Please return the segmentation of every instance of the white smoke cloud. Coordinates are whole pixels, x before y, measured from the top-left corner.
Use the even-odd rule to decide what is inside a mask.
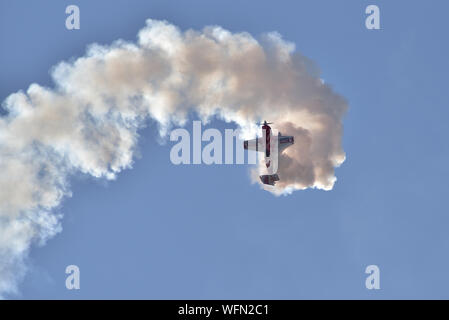
[[[67,179],[73,172],[80,172],[100,178],[113,179],[122,170],[131,167],[138,136],[137,131],[148,118],[156,119],[163,137],[171,126],[184,124],[188,113],[196,112],[203,120],[216,115],[226,121],[233,121],[243,128],[250,128],[257,120],[264,119],[276,122],[276,129],[286,134],[295,136],[295,143],[280,156],[279,173],[281,180],[272,192],[281,193],[311,187],[330,190],[335,182],[334,169],[344,161],[345,155],[342,149],[342,118],[347,108],[346,101],[321,80],[318,69],[311,61],[297,53],[293,44],[284,40],[276,33],[270,33],[257,40],[247,33],[232,33],[218,26],[206,27],[201,31],[188,30],[184,32],[164,21],[147,20],[146,26],[139,32],[137,44],[118,40],[110,46],[91,45],[85,55],[72,62],[60,62],[52,71],[55,88],[47,88],[33,83],[27,90],[12,94],[2,103],[8,114],[0,119],[0,295],[14,293],[26,269],[25,259],[32,243],[42,243],[60,231],[60,216],[52,212],[65,196],[70,195]]]

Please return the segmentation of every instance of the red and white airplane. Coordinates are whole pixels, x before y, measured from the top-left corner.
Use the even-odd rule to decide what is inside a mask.
[[[276,181],[280,181],[278,174],[276,173],[277,169],[277,159],[278,154],[294,143],[294,136],[284,136],[279,132],[277,136],[272,136],[272,130],[267,121],[264,121],[262,128],[263,136],[255,139],[249,140],[244,140],[244,149],[248,150],[252,150],[260,152],[264,152],[265,159],[265,163],[268,170],[272,169],[275,173],[260,176],[262,183],[265,184],[274,186]],[[273,160],[276,161],[276,165],[273,165]],[[273,159],[273,152],[277,152],[276,153]],[[276,139],[277,137],[277,141],[272,139]]]

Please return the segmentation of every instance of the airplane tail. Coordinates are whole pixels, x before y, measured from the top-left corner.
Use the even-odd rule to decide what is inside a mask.
[[[260,179],[263,184],[271,185],[274,186],[276,181],[279,181],[280,179],[277,173],[272,175],[264,175],[260,176]]]

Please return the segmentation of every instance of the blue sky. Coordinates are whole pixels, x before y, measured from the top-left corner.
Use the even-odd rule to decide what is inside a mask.
[[[251,184],[247,166],[173,166],[169,160],[170,144],[159,145],[155,128],[150,125],[140,132],[139,153],[132,169],[123,171],[116,181],[106,182],[78,175],[71,180],[73,195],[56,210],[64,214],[63,231],[42,247],[32,247],[29,264],[30,269],[20,287],[18,298],[32,299],[129,298],[169,299],[258,298],[270,299],[331,298],[448,298],[449,247],[447,197],[449,116],[448,105],[449,44],[447,40],[449,5],[444,1],[344,1],[253,1],[238,2],[220,1],[75,1],[81,12],[81,30],[65,30],[65,8],[71,1],[0,1],[0,100],[34,82],[52,87],[49,71],[57,62],[82,55],[91,42],[107,44],[119,38],[133,41],[147,18],[167,20],[183,29],[219,25],[231,31],[246,31],[255,36],[274,30],[296,44],[298,51],[317,62],[327,83],[348,100],[350,108],[344,120],[343,146],[348,159],[335,171],[338,181],[332,191],[310,190],[294,192],[291,196],[276,197]],[[370,4],[378,4],[381,14],[381,30],[366,30],[364,8]],[[81,272],[81,290],[65,289],[65,267],[71,264],[79,265]],[[364,269],[371,264],[379,265],[381,290],[366,290]],[[230,125],[214,120],[209,126],[224,129]]]

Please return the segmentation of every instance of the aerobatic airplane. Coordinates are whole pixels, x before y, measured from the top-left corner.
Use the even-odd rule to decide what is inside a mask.
[[[263,136],[255,139],[249,140],[244,140],[244,149],[248,150],[252,150],[260,152],[264,152],[266,168],[269,169],[273,167],[272,162],[272,152],[278,152],[278,154],[294,143],[294,136],[284,136],[279,132],[277,136],[277,150],[276,151],[276,146],[272,146],[271,141],[276,138],[272,136],[272,130],[267,121],[264,121],[262,128]],[[274,186],[276,181],[280,180],[278,175],[275,171],[273,174],[261,175],[260,179],[263,184]],[[276,162],[277,160],[277,154],[276,156]]]

